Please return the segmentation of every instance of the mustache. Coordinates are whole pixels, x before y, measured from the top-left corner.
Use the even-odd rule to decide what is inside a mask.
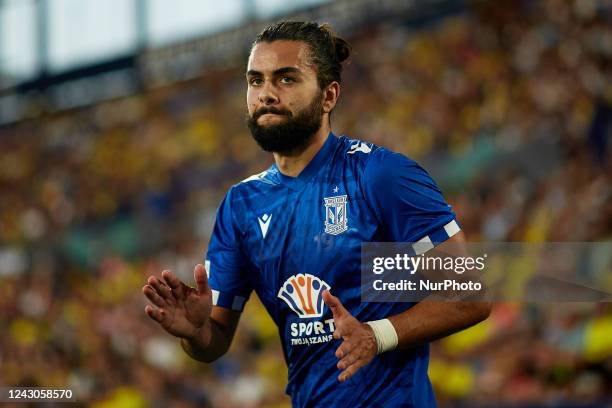
[[[290,117],[292,116],[291,112],[287,110],[279,109],[271,107],[266,107],[258,110],[252,115],[253,120],[255,120],[255,121],[261,116],[268,113],[274,114],[283,115]]]

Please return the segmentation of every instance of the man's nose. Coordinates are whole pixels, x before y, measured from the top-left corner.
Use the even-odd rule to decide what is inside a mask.
[[[272,105],[278,103],[279,101],[277,94],[275,91],[273,86],[267,81],[263,86],[259,95],[259,100],[262,104],[267,105]]]

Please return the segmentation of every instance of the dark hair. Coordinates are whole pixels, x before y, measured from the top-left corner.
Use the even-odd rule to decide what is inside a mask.
[[[310,47],[311,55],[311,60],[316,67],[318,84],[322,90],[334,81],[341,83],[342,62],[346,60],[350,55],[351,47],[347,41],[335,35],[329,24],[325,23],[320,24],[316,22],[292,21],[282,21],[273,24],[264,29],[256,38],[252,47],[261,42],[271,42],[279,40],[301,41],[306,43]]]

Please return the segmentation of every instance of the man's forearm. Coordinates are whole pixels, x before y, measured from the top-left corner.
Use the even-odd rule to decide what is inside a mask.
[[[396,331],[398,339],[398,348],[407,348],[441,338],[467,328],[487,318],[491,309],[491,304],[487,302],[453,302],[431,301],[424,300],[404,312],[389,318]]]
[[[189,356],[196,360],[209,363],[214,361],[226,353],[231,342],[231,338],[224,327],[211,318],[209,321],[210,328],[209,337],[203,334],[204,331],[199,331],[197,335],[190,339],[182,338],[180,342],[183,349]]]

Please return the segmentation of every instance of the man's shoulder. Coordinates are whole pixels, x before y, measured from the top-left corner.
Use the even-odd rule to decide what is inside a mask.
[[[416,161],[404,154],[376,144],[357,139],[353,139],[346,136],[342,136],[342,145],[338,156],[343,162],[345,166],[349,167],[361,182],[373,186],[394,186],[402,180],[409,180],[418,181],[425,177],[429,177],[425,171]]]
[[[364,168],[373,155],[377,155],[379,150],[383,148],[373,143],[366,141],[349,137],[350,136],[343,135],[338,137],[338,141],[337,158],[343,162],[346,162],[351,167],[358,169]]]
[[[358,139],[352,138],[346,135],[343,135],[338,137],[340,148],[340,152],[347,157],[358,160],[362,159],[366,159],[371,153],[382,147],[380,147],[373,143]]]
[[[238,183],[234,185],[235,187],[248,185],[250,186],[257,185],[273,185],[277,184],[277,177],[275,177],[277,172],[276,168],[272,165],[267,169],[259,173],[254,174],[242,180]]]
[[[351,163],[357,169],[362,170],[374,168],[383,168],[388,165],[392,165],[399,160],[413,161],[401,153],[397,153],[385,147],[373,143],[358,139],[351,138],[347,136],[339,137],[341,145],[339,151],[341,159]]]
[[[272,165],[271,167],[261,172],[252,175],[230,186],[226,193],[226,199],[232,207],[233,206],[242,202],[249,202],[253,200],[257,200],[259,196],[269,194],[270,189],[278,185],[277,169]]]
[[[274,186],[279,184],[278,171],[274,165],[272,165],[267,169],[255,174],[251,175],[235,184],[229,190],[237,191],[241,193],[248,193],[249,191]]]

